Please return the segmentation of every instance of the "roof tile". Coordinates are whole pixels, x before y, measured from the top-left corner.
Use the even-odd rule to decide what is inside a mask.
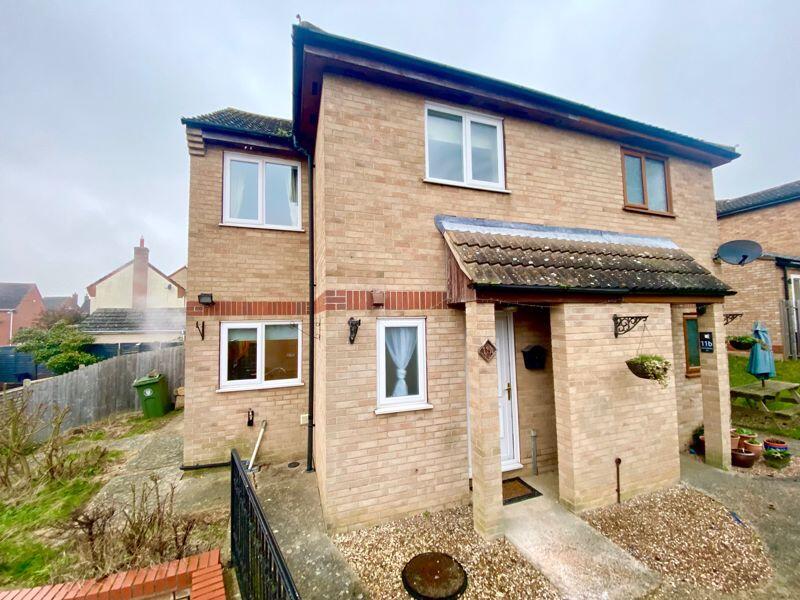
[[[798,180],[740,197],[722,200],[717,201],[717,213],[718,217],[726,216],[742,212],[746,212],[773,205],[800,199],[800,180]]]
[[[292,135],[292,121],[285,119],[248,112],[229,107],[214,112],[193,117],[185,117],[181,119],[182,124],[198,127],[202,129],[208,129],[238,133],[243,133],[262,137],[290,139]]]

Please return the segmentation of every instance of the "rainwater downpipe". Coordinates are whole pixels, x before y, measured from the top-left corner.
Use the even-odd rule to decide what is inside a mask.
[[[315,471],[313,454],[314,434],[314,392],[315,338],[315,268],[314,190],[313,185],[314,177],[313,173],[314,165],[312,156],[298,141],[296,136],[293,136],[293,143],[295,148],[306,157],[307,163],[309,198],[308,206],[309,216],[309,234],[308,247],[309,261],[308,265],[309,275],[308,285],[309,323],[307,328],[309,349],[308,405],[307,440],[307,464],[306,471],[311,472]]]

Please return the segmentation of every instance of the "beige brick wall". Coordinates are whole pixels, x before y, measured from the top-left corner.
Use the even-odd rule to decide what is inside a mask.
[[[192,155],[190,163],[189,245],[187,297],[192,305],[200,292],[212,292],[216,303],[236,301],[251,302],[304,301],[308,299],[307,283],[308,233],[222,226],[222,192],[223,148],[208,144],[205,156]],[[194,464],[227,460],[230,448],[235,446],[243,456],[251,454],[262,418],[267,419],[268,425],[260,455],[263,460],[282,460],[304,456],[307,427],[300,425],[300,415],[307,412],[307,386],[253,391],[219,392],[219,321],[302,319],[306,329],[308,318],[247,310],[240,313],[223,316],[187,314],[186,337],[186,415],[184,463]],[[308,227],[308,189],[305,165],[296,154],[275,154],[284,158],[294,158],[301,162],[303,226]],[[303,381],[308,380],[307,339],[303,339]],[[256,412],[256,427],[246,427],[246,413],[251,408]],[[205,340],[201,340],[194,323],[205,321]]]
[[[620,311],[620,306],[598,304],[569,304],[552,307],[551,316],[558,450],[560,500],[576,511],[613,503],[616,499],[615,458],[621,458],[621,494],[623,499],[676,482],[679,478],[678,429],[675,378],[671,376],[668,387],[662,388],[657,382],[636,378],[627,368],[625,360],[641,353],[662,355],[674,364],[671,308],[664,304],[625,304],[625,314],[648,315],[646,335],[642,336],[642,325],[625,335],[614,338],[611,323],[613,314]]]
[[[759,260],[742,267],[724,264],[722,268],[724,280],[739,293],[726,302],[726,312],[741,312],[745,315],[727,327],[728,335],[745,335],[751,333],[753,322],[757,320],[765,321],[774,345],[782,348],[783,344],[779,313],[779,301],[784,298],[783,271],[771,260]],[[791,202],[776,206],[725,217],[718,220],[721,242],[737,239],[750,239],[760,243],[765,252],[791,256],[800,256],[800,238],[797,234],[796,220],[800,214],[800,202]]]

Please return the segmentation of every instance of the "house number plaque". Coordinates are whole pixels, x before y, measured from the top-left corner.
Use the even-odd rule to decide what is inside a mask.
[[[479,356],[487,362],[489,362],[493,359],[496,354],[497,350],[495,346],[491,341],[487,339],[485,343],[479,348],[478,352]]]
[[[710,353],[714,353],[714,347],[713,336],[712,332],[699,332],[699,344],[701,352]]]

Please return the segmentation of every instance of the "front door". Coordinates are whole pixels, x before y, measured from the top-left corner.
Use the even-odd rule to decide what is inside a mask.
[[[514,340],[513,313],[507,312],[497,312],[495,321],[496,327],[498,386],[497,396],[499,412],[500,444],[502,470],[506,471],[521,468],[519,449],[519,437],[517,411],[516,379],[514,364]]]

